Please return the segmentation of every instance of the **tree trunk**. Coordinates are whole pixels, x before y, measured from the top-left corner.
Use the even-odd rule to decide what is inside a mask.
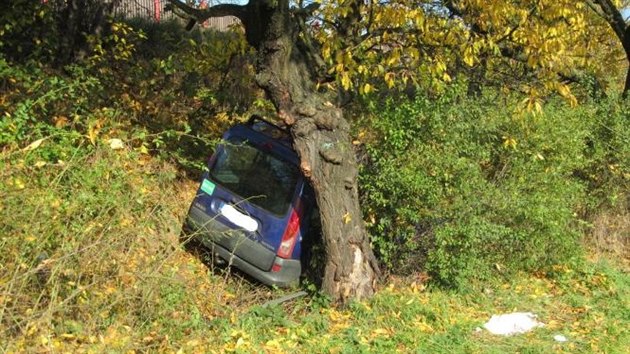
[[[320,107],[313,117],[301,116],[293,126],[292,130],[295,140],[295,145],[301,159],[301,170],[309,178],[316,193],[322,224],[323,237],[326,254],[326,265],[322,286],[324,291],[335,299],[344,302],[351,299],[367,298],[373,294],[378,270],[363,223],[362,214],[358,202],[357,179],[357,166],[353,150],[349,142],[348,125],[339,109]]]
[[[292,19],[287,0],[281,0],[268,6],[260,6],[250,13],[244,22],[250,43],[258,50],[257,67],[257,82],[265,91],[275,106],[279,115],[290,128],[301,163],[300,167],[314,189],[320,212],[326,260],[325,272],[322,285],[323,291],[336,301],[344,303],[350,300],[369,297],[373,294],[377,276],[379,272],[364,225],[358,199],[357,178],[358,168],[350,140],[348,122],[344,119],[341,109],[334,106],[315,90],[313,66],[309,61],[310,53],[305,52],[306,46],[299,42],[297,25]]]

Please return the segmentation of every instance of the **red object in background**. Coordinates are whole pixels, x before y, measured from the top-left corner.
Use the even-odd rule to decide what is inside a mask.
[[[199,8],[201,9],[205,9],[208,8],[208,2],[207,4],[206,0],[201,0],[199,4]],[[204,28],[207,28],[209,24],[209,23],[208,19],[201,24]]]
[[[154,0],[154,17],[156,22],[160,22],[161,8],[161,4],[160,0]]]

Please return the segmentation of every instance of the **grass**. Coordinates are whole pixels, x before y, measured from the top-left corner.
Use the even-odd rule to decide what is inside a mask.
[[[478,290],[464,294],[426,287],[426,277],[387,278],[374,298],[342,309],[330,307],[326,299],[316,293],[279,306],[263,307],[265,303],[288,292],[255,285],[235,274],[206,266],[200,259],[185,251],[179,242],[180,225],[198,183],[178,178],[174,166],[127,148],[113,151],[103,142],[68,145],[64,140],[49,139],[32,151],[4,149],[0,156],[0,248],[0,351],[7,352],[139,352],[149,351],[273,353],[284,352],[362,353],[415,352],[591,352],[622,353],[630,346],[630,282],[626,267],[598,254],[598,259],[579,262],[570,267],[558,267],[548,274],[527,274],[498,283],[470,287]],[[502,338],[477,330],[493,314],[532,310],[546,326],[523,335]],[[553,340],[555,333],[568,337],[564,344]]]

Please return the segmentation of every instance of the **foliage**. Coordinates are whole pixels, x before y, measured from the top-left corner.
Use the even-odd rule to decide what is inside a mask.
[[[5,26],[0,29],[0,339],[1,351],[92,352],[114,351],[205,352],[442,352],[623,351],[630,342],[627,268],[582,260],[565,265],[551,265],[568,257],[581,229],[593,227],[578,218],[610,209],[627,209],[630,147],[627,103],[598,100],[573,109],[552,100],[542,114],[527,113],[525,97],[486,96],[475,102],[464,98],[462,89],[438,98],[421,97],[412,102],[370,103],[373,114],[358,122],[356,146],[366,150],[362,179],[365,212],[380,259],[394,271],[414,276],[387,278],[375,298],[340,309],[330,308],[329,299],[317,293],[278,307],[262,307],[265,302],[284,295],[283,291],[256,286],[233,273],[209,266],[180,247],[180,223],[198,184],[181,176],[183,170],[199,172],[215,138],[242,114],[267,107],[254,88],[251,64],[240,33],[182,32],[175,23],[111,22],[104,36],[89,38],[91,50],[84,59],[62,68],[53,68],[56,29],[39,1],[13,1],[41,16],[21,16],[16,6],[0,13]],[[491,314],[516,310],[536,311],[547,326],[529,335],[498,339],[475,331]],[[444,284],[467,287],[467,281],[501,276],[510,278],[486,283],[463,295],[435,287],[428,289],[422,269]],[[551,338],[557,332],[569,337],[569,343],[554,343]],[[542,269],[546,272],[520,273],[520,269]]]
[[[17,60],[22,60],[29,57],[36,57],[48,61],[52,61],[55,53],[55,49],[58,44],[58,34],[55,21],[55,14],[51,9],[40,1],[24,0],[14,0],[16,1],[6,2],[0,6],[0,51],[7,54],[10,59]]]
[[[612,98],[607,100],[592,103],[582,107],[584,118],[588,123],[588,135],[585,142],[585,155],[587,159],[587,164],[582,170],[578,171],[578,176],[588,184],[589,196],[589,213],[604,209],[628,209],[630,201],[630,106],[630,100],[620,101]]]
[[[554,266],[546,273],[528,274],[518,273],[509,280],[484,285],[484,293],[456,294],[436,288],[427,288],[424,277],[389,278],[373,299],[335,310],[318,294],[278,306],[261,308],[262,303],[284,295],[282,291],[253,286],[236,276],[208,267],[179,247],[179,225],[197,184],[176,178],[176,167],[126,147],[115,151],[100,137],[93,146],[87,138],[57,128],[52,137],[24,149],[6,148],[0,156],[0,218],[0,241],[3,251],[0,255],[0,334],[4,340],[0,346],[5,351],[43,350],[56,351],[166,351],[269,352],[447,351],[621,351],[629,344],[628,276],[607,262]],[[527,335],[501,338],[475,332],[492,314],[514,311],[534,311],[546,326]],[[570,342],[557,344],[551,336],[564,334]],[[54,155],[64,159],[50,159]]]
[[[180,221],[172,215],[170,208],[183,209],[172,186],[176,173],[175,169],[158,161],[151,161],[139,153],[128,149],[113,150],[100,138],[94,147],[79,135],[58,130],[54,136],[21,150],[4,150],[0,163],[2,168],[0,193],[4,196],[0,205],[2,244],[0,279],[2,290],[0,324],[4,345],[8,345],[7,338],[15,344],[30,338],[62,338],[69,341],[79,338],[95,344],[91,333],[99,333],[109,340],[120,341],[117,335],[105,333],[111,326],[116,332],[124,328],[111,324],[124,323],[139,328],[172,316],[173,311],[183,311],[179,323],[187,329],[201,324],[194,298],[188,295],[191,286],[208,287],[212,284],[203,281],[204,266],[179,270],[181,251],[175,252]],[[180,283],[174,275],[195,272],[194,282]],[[51,344],[37,340],[40,345]]]
[[[13,352],[32,350],[70,352],[88,351],[277,352],[460,352],[548,352],[621,352],[630,342],[628,303],[630,287],[627,275],[607,262],[552,267],[548,273],[518,274],[510,280],[484,285],[484,293],[457,294],[427,287],[423,278],[389,278],[374,298],[342,309],[331,308],[317,295],[270,307],[260,306],[267,301],[282,296],[282,291],[254,287],[234,276],[223,277],[180,248],[178,238],[180,221],[195,188],[192,182],[175,179],[175,167],[129,149],[113,150],[100,140],[95,147],[75,137],[63,133],[28,151],[5,150],[1,156],[0,191],[5,196],[0,203],[2,252],[0,274],[0,329],[2,350]],[[533,311],[546,326],[524,335],[505,338],[474,331],[494,314],[515,311]],[[37,164],[46,159],[49,150],[61,150],[71,156],[63,162]],[[552,339],[555,334],[563,334],[569,341],[561,344]]]
[[[172,42],[169,63],[179,71],[164,65],[165,58],[138,51],[141,46],[158,46],[156,42],[124,23],[112,23],[110,35],[91,38],[95,50],[83,60],[58,70],[46,64],[48,60],[36,53],[19,59],[0,52],[0,202],[0,241],[3,251],[0,261],[0,333],[3,351],[9,346],[19,351],[36,346],[58,349],[61,343],[85,343],[101,350],[122,350],[136,340],[124,335],[129,328],[138,328],[142,348],[153,348],[151,334],[168,327],[172,339],[178,340],[193,328],[201,328],[205,318],[224,315],[219,307],[210,306],[207,297],[219,283],[224,291],[217,298],[218,303],[225,304],[242,283],[207,276],[208,269],[200,262],[187,262],[193,258],[178,247],[181,217],[195,189],[194,182],[175,183],[181,174],[169,161],[180,163],[198,173],[216,137],[238,117],[217,99],[217,86],[198,77],[186,77],[194,68],[183,66],[182,59],[208,58],[206,73],[219,76],[223,61],[211,66],[215,58],[200,52],[190,52],[194,39]],[[193,91],[183,93],[184,78]],[[236,49],[222,51],[225,56],[234,56]],[[171,329],[171,318],[176,318],[179,324]],[[217,120],[207,120],[209,114],[216,114]],[[192,291],[199,291],[198,296],[190,296]]]
[[[620,45],[624,49],[626,60],[626,64],[630,64],[630,28],[626,22],[623,12],[627,9],[629,4],[627,0],[618,0],[614,1],[610,0],[596,0],[593,2],[588,2],[589,6],[593,11],[598,16],[609,25],[611,30],[615,33]],[[622,90],[622,94],[625,99],[630,91],[630,68],[628,68],[627,73],[626,80]]]
[[[586,191],[595,198],[593,186],[587,189],[587,181],[578,175],[597,176],[619,187],[613,189],[601,188],[617,198],[627,198],[628,174],[623,162],[614,163],[609,161],[627,160],[627,113],[616,102],[607,106],[619,113],[603,116],[592,112],[598,105],[571,109],[559,103],[548,103],[542,115],[527,113],[512,99],[497,100],[494,96],[472,101],[463,97],[460,90],[433,100],[421,97],[411,103],[391,103],[384,109],[373,103],[371,116],[359,126],[359,139],[366,141],[367,157],[361,175],[362,197],[365,215],[377,253],[385,266],[395,273],[425,270],[438,282],[461,288],[468,286],[471,281],[506,276],[516,269],[528,270],[547,269],[580,253],[579,240],[581,234],[579,214],[587,209]],[[605,178],[598,168],[619,168],[616,175]],[[599,135],[602,129],[611,135]]]
[[[68,67],[69,76],[50,75],[33,63],[25,66],[15,66],[0,57],[0,81],[4,87],[0,101],[0,109],[5,113],[0,125],[0,145],[10,145],[24,142],[28,138],[42,138],[53,134],[58,127],[69,126],[76,132],[86,132],[91,120],[96,120],[93,115],[88,113],[93,107],[90,95],[100,96],[100,82],[97,78],[88,74],[80,67]],[[83,120],[78,118],[85,114],[89,114],[88,118]],[[67,104],[72,101],[72,105]]]
[[[617,78],[611,72],[619,73],[622,68],[609,63],[609,56],[623,57],[620,46],[612,40],[612,34],[605,23],[582,2],[567,1],[501,1],[487,2],[475,0],[435,1],[396,1],[384,5],[376,1],[364,3],[332,0],[323,2],[311,29],[322,46],[322,54],[329,72],[337,77],[337,85],[347,90],[353,88],[366,95],[376,90],[398,89],[417,85],[423,89],[440,90],[455,78],[467,81],[471,87],[493,86],[502,89],[527,93],[533,103],[550,92],[557,92],[575,105],[575,98],[566,83],[580,81],[579,76],[595,75],[600,81]]]
[[[107,138],[112,132],[143,153],[161,154],[164,158],[174,159],[194,175],[203,169],[205,162],[199,156],[207,156],[217,138],[244,113],[250,108],[257,94],[242,36],[238,33],[219,34],[213,31],[186,33],[181,29],[174,34],[169,31],[182,26],[177,23],[152,24],[138,20],[132,23],[109,22],[107,32],[100,36],[90,35],[87,39],[92,50],[84,60],[57,70],[45,64],[48,59],[42,54],[32,53],[26,59],[0,54],[0,109],[4,117],[0,124],[0,145],[21,145],[54,134],[56,127],[82,135],[94,146],[98,138]]]

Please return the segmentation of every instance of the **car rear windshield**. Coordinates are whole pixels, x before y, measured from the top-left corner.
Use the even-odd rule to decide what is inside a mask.
[[[214,165],[210,171],[211,178],[226,188],[257,206],[277,215],[285,215],[292,200],[299,174],[298,168],[293,164],[278,158],[242,140],[233,138],[228,141],[217,157]]]

